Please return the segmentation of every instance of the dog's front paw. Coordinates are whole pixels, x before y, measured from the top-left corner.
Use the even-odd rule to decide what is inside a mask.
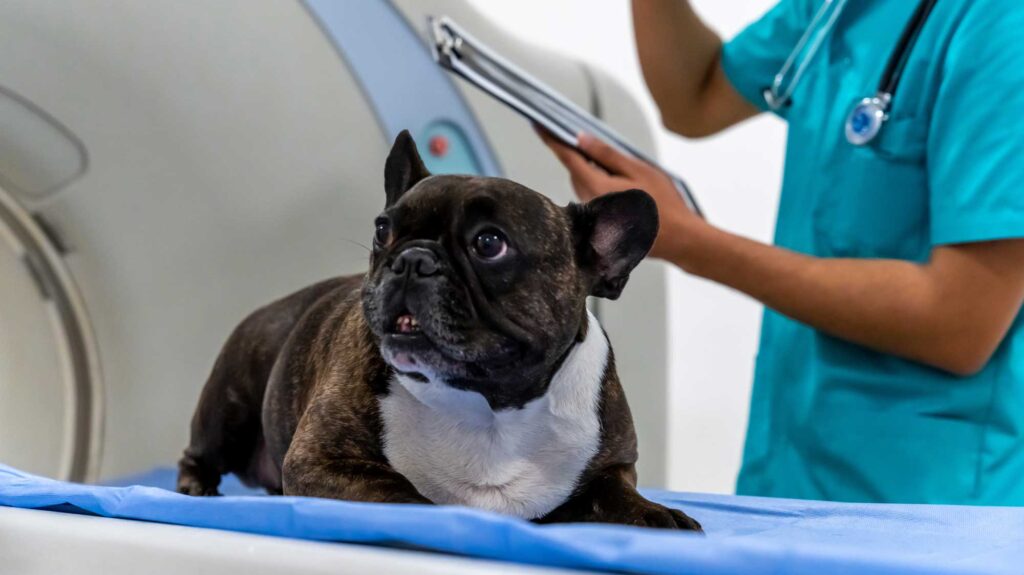
[[[176,489],[178,493],[195,496],[217,496],[221,495],[218,490],[219,482],[214,483],[204,480],[196,474],[183,470],[179,472]]]
[[[698,522],[681,511],[663,506],[643,499],[643,504],[635,504],[620,511],[616,520],[610,522],[654,528],[688,530],[703,533],[702,527]]]
[[[636,491],[630,489],[619,492],[603,493],[593,499],[586,515],[588,521],[665,529],[689,530],[703,533],[701,525],[681,511],[664,506],[646,499]]]
[[[669,508],[646,499],[628,482],[615,475],[604,475],[593,478],[589,485],[554,511],[537,521],[541,523],[586,522],[609,523],[653,528],[685,530],[703,533],[701,525],[681,511]]]

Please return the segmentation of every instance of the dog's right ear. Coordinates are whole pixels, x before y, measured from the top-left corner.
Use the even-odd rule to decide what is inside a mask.
[[[649,252],[658,234],[659,222],[656,202],[646,193],[635,189],[600,196],[584,204],[570,204],[567,209],[571,219],[576,243],[578,264],[587,276],[590,295],[614,300],[619,297],[631,272]]]
[[[407,130],[403,130],[398,135],[387,158],[385,166],[385,177],[386,207],[390,207],[396,203],[402,195],[420,181],[431,175],[425,166],[419,154],[413,139]]]

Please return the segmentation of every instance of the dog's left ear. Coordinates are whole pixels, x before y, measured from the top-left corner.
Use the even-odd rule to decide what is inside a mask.
[[[656,202],[646,193],[640,190],[630,190],[603,195],[585,204],[573,204],[569,206],[569,214],[572,222],[578,261],[582,270],[590,276],[590,295],[614,300],[619,297],[628,279],[630,273],[649,252],[658,233],[658,214]]]
[[[385,176],[386,208],[394,205],[402,195],[420,181],[431,175],[425,166],[419,154],[413,139],[407,130],[403,130],[398,135],[387,158],[385,166]]]

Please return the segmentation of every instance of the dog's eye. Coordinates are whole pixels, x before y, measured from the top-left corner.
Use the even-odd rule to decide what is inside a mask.
[[[503,256],[507,253],[508,247],[506,240],[499,232],[493,231],[485,231],[477,235],[473,243],[473,248],[476,254],[481,258],[487,260],[494,260]]]
[[[391,225],[389,221],[384,219],[381,219],[376,222],[375,230],[374,241],[379,247],[385,246],[389,243],[391,234]]]

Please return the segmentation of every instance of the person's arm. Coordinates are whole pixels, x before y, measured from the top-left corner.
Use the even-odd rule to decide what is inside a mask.
[[[727,78],[721,64],[722,40],[700,20],[687,0],[633,0],[632,5],[634,30],[639,57],[644,78],[661,114],[662,123],[670,130],[686,137],[699,137],[711,135],[756,114],[760,111],[740,95]]]
[[[922,264],[898,260],[838,259],[816,258],[749,240],[711,226],[686,208],[669,180],[653,166],[622,155],[594,137],[582,137],[581,147],[587,155],[613,171],[613,176],[590,163],[580,154],[546,137],[545,141],[569,170],[578,196],[585,200],[612,190],[639,188],[651,194],[658,203],[662,227],[651,255],[672,262],[684,270],[744,292],[777,311],[830,335],[896,356],[926,364],[959,375],[969,375],[983,368],[1000,343],[1024,302],[1024,240],[1005,240],[935,247],[929,262]]]
[[[695,274],[747,293],[767,306],[830,335],[887,353],[926,364],[959,375],[970,375],[982,369],[1007,333],[1024,300],[1024,240],[1007,240],[935,247],[927,264],[885,259],[833,259],[812,257],[746,239],[703,224],[675,232],[665,258]]]

